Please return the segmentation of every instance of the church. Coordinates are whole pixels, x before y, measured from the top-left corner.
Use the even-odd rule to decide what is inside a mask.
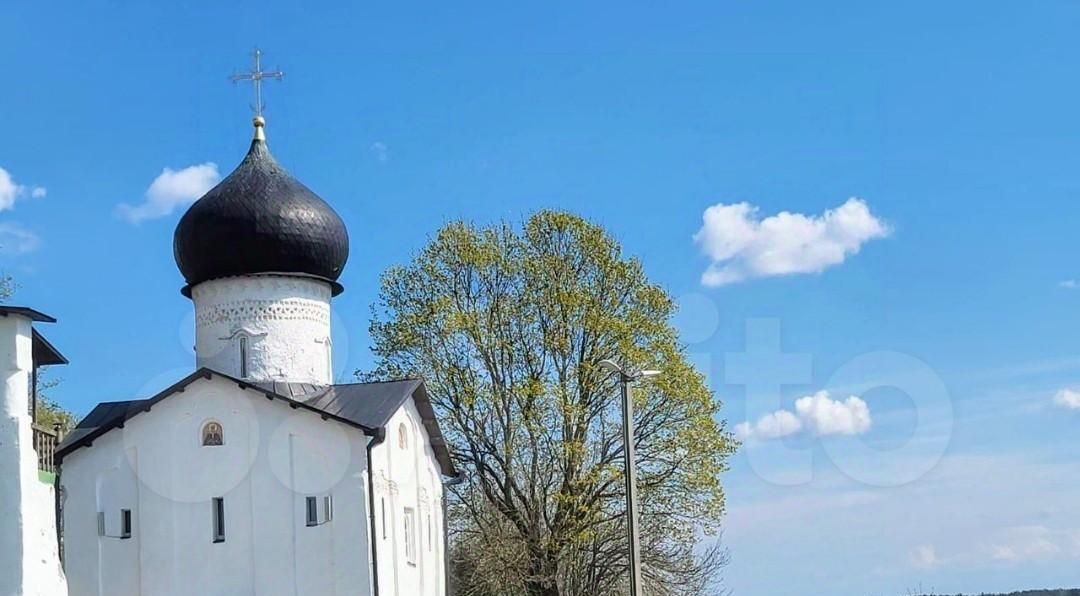
[[[446,594],[446,530],[444,486],[458,477],[422,379],[409,378],[384,382],[335,384],[332,367],[331,301],[344,290],[338,281],[349,255],[349,237],[343,221],[329,205],[280,166],[267,147],[264,118],[256,116],[250,149],[237,168],[187,209],[174,231],[174,256],[195,312],[195,370],[152,397],[98,404],[56,449],[60,550],[70,596],[303,595],[438,596]]]

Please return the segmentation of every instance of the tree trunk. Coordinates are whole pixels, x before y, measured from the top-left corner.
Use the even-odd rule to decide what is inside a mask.
[[[560,594],[558,587],[554,582],[535,582],[531,581],[526,584],[526,589],[528,596],[559,596]]]
[[[534,546],[531,550],[530,575],[532,579],[527,580],[525,585],[528,596],[560,596],[560,592],[557,579],[557,565],[543,548]]]

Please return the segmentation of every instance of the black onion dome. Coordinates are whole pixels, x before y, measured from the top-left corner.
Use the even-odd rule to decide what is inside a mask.
[[[174,237],[174,258],[187,283],[182,292],[190,298],[190,288],[207,280],[233,276],[260,274],[300,275],[325,280],[332,286],[334,296],[343,290],[337,281],[348,258],[349,242],[346,227],[336,212],[322,199],[292,176],[273,159],[258,127],[256,137],[243,161],[233,172],[192,205],[178,223]]]

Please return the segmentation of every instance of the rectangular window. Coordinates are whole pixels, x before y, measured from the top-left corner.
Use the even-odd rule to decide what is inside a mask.
[[[326,495],[321,498],[314,496],[310,496],[306,497],[305,505],[306,515],[306,526],[311,527],[321,525],[332,521],[333,513],[333,505],[332,496]]]
[[[121,528],[120,539],[130,539],[132,532],[132,513],[130,509],[121,509]]]
[[[242,335],[239,339],[240,365],[240,378],[248,378],[248,362],[249,358],[248,349],[248,338]]]
[[[113,522],[107,521],[110,516],[103,512],[98,512],[97,517],[98,535],[104,537],[122,539],[127,539],[131,537],[132,531],[132,511],[129,509],[120,509],[117,516],[112,518]]]
[[[415,511],[411,508],[405,508],[404,513],[404,533],[405,553],[407,562],[411,565],[416,565],[417,559],[417,549],[415,531]]]
[[[224,499],[220,497],[212,499],[213,535],[213,543],[220,543],[225,541],[225,528],[224,505]]]

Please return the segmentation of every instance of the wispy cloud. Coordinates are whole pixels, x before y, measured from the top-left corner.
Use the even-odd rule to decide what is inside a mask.
[[[1074,279],[1068,279],[1059,282],[1058,286],[1065,289],[1076,289],[1080,286],[1080,282]]]
[[[827,391],[820,391],[814,394],[800,398],[794,404],[794,412],[782,409],[765,415],[758,419],[756,423],[744,422],[737,425],[735,431],[738,437],[743,440],[754,438],[764,440],[775,439],[805,431],[816,436],[843,435],[856,435],[865,433],[871,428],[872,420],[868,406],[865,401],[853,395],[842,401],[832,399]]]
[[[1054,530],[1042,525],[1008,527],[996,541],[987,546],[991,560],[1014,562],[1039,561],[1061,557],[1073,558],[1080,557],[1080,532],[1069,530]]]
[[[19,255],[29,253],[38,249],[41,245],[41,240],[35,233],[14,222],[0,222],[0,254],[13,255]]]
[[[761,218],[758,208],[748,203],[716,204],[706,209],[703,215],[703,225],[693,238],[704,254],[712,261],[701,277],[702,285],[716,287],[756,278],[805,273],[817,273],[841,263],[859,251],[866,242],[890,235],[890,227],[871,213],[869,206],[862,199],[852,198],[840,206],[818,215],[809,215],[787,212]]]
[[[1066,528],[1054,528],[1038,524],[991,528],[989,536],[984,539],[959,545],[945,557],[941,556],[934,545],[920,545],[911,550],[908,561],[917,569],[931,569],[947,566],[951,567],[960,566],[976,568],[1006,564],[1017,565],[1032,563],[1043,563],[1056,560],[1063,561],[1080,560],[1080,529]]]
[[[136,205],[124,203],[117,205],[116,212],[119,217],[136,224],[148,219],[163,217],[172,213],[179,207],[186,206],[199,198],[215,185],[220,179],[217,165],[211,162],[207,162],[177,170],[166,168],[152,182],[145,193],[145,201]]]
[[[1061,388],[1055,395],[1053,401],[1055,405],[1068,409],[1080,410],[1080,391],[1070,388]]]
[[[389,150],[387,145],[381,141],[376,141],[370,146],[370,150],[375,157],[376,160],[381,163],[386,163],[389,159]]]
[[[946,454],[928,474],[916,482],[888,488],[871,488],[833,465],[815,465],[811,483],[776,488],[752,469],[765,463],[759,458],[751,465],[744,449],[729,480],[732,501],[725,523],[724,543],[745,558],[767,558],[774,567],[784,569],[784,579],[768,584],[755,577],[754,586],[763,585],[766,592],[782,593],[787,586],[811,582],[820,577],[846,577],[862,586],[861,594],[876,593],[868,586],[881,586],[885,575],[902,587],[920,579],[947,577],[951,573],[976,574],[983,570],[999,573],[1011,569],[1074,576],[1080,554],[1073,554],[1074,537],[1080,537],[1080,510],[1075,506],[1080,490],[1080,463],[1075,458],[1059,457],[1060,449],[1040,449],[1026,454],[1011,450],[1009,455]],[[995,546],[999,556],[1039,551],[1023,547],[1032,537],[1016,527],[1041,526],[1049,530],[1048,539],[1058,545],[1058,555],[1037,561],[1031,553],[1027,559],[993,559]],[[867,457],[867,465],[885,469],[903,467],[887,449]],[[740,569],[733,587],[752,583]],[[843,536],[849,539],[834,540],[823,550],[822,536]],[[880,565],[880,571],[856,563],[869,559]],[[874,536],[872,543],[851,537]],[[933,570],[917,567],[934,563]]]
[[[47,193],[46,188],[39,186],[27,186],[16,183],[12,175],[5,168],[0,167],[0,211],[13,209],[17,200],[28,197],[37,199],[45,197]]]
[[[937,554],[936,547],[932,545],[919,545],[908,555],[913,566],[920,569],[932,569],[941,565],[942,563]]]

